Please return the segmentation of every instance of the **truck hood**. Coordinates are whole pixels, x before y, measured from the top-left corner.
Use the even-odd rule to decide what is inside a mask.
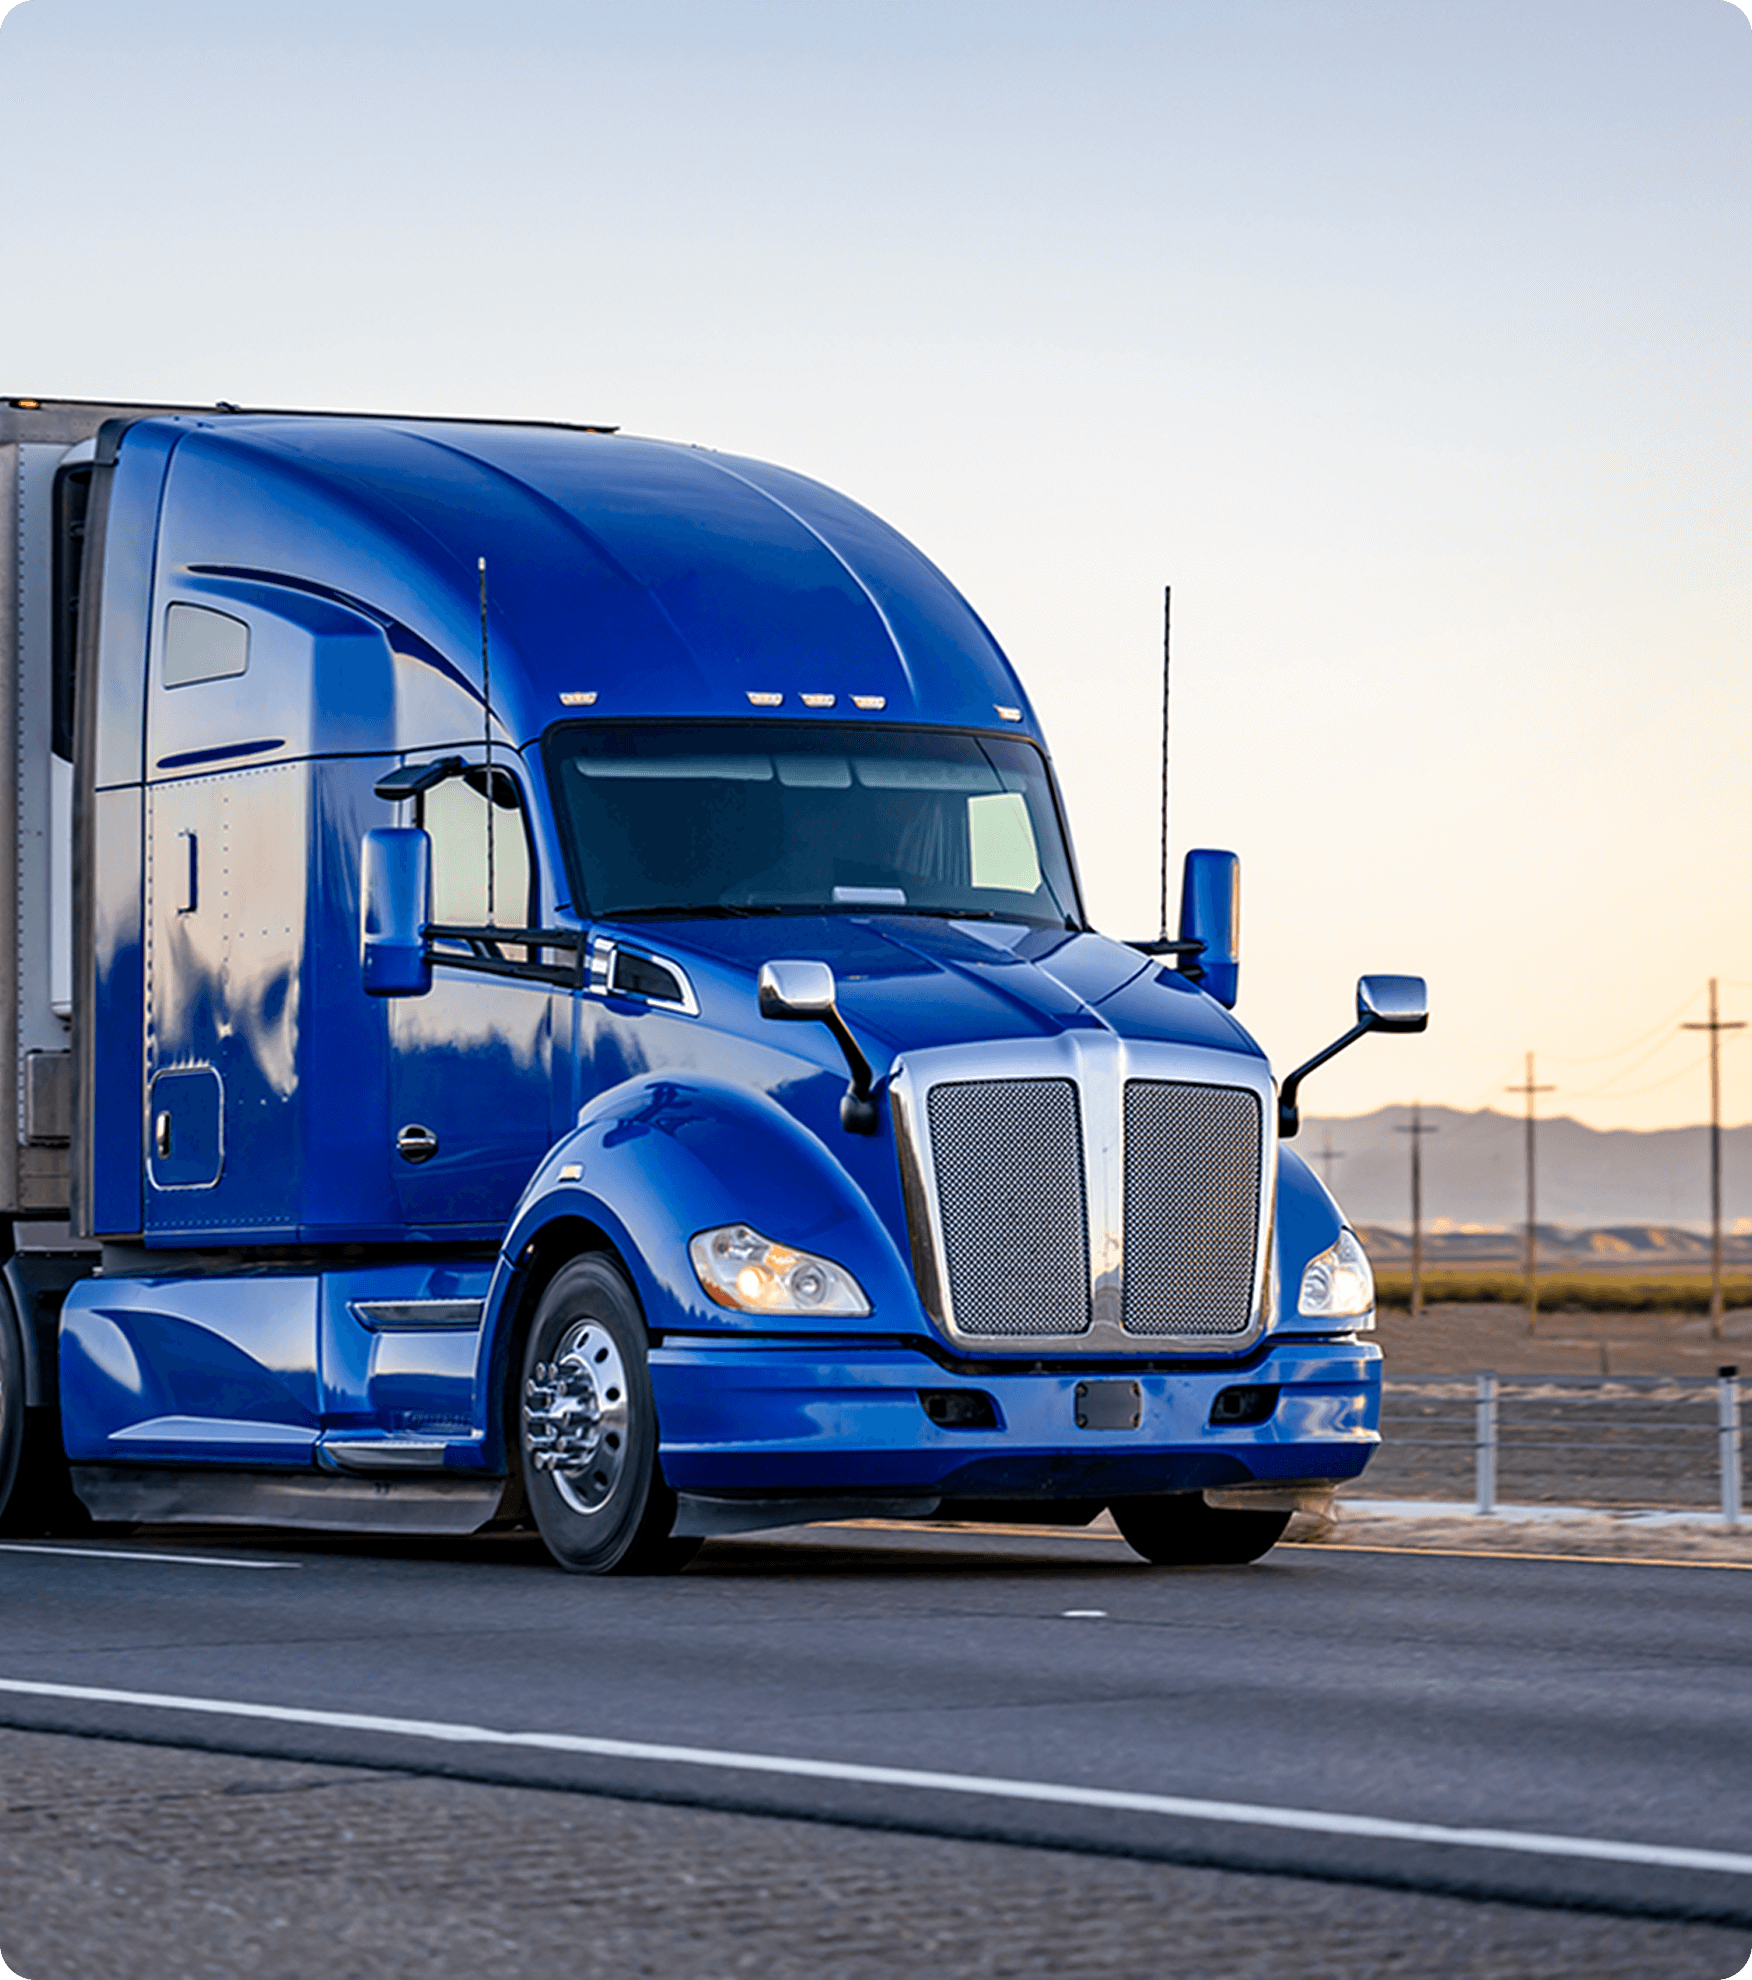
[[[720,985],[755,1017],[755,976],[768,959],[808,958],[829,963],[837,978],[840,1008],[874,1061],[929,1047],[1045,1037],[1076,1029],[1106,1029],[1128,1038],[1200,1046],[1260,1057],[1259,1048],[1239,1022],[1188,978],[1121,943],[1097,934],[1050,930],[1011,923],[909,916],[766,916],[725,920],[643,920],[602,929],[614,939],[674,957]]]

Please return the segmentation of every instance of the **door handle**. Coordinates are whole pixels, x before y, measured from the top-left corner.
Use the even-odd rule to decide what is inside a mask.
[[[154,1124],[154,1144],[157,1157],[162,1160],[170,1156],[172,1148],[172,1133],[171,1116],[168,1110],[157,1112]]]
[[[396,1137],[396,1149],[401,1158],[412,1164],[419,1165],[432,1159],[439,1150],[439,1137],[427,1127],[417,1124],[408,1124],[401,1128]]]

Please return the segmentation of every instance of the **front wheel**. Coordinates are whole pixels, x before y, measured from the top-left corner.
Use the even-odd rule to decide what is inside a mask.
[[[527,1500],[543,1539],[557,1563],[573,1573],[671,1573],[687,1564],[700,1542],[670,1538],[676,1505],[658,1463],[658,1429],[648,1365],[644,1322],[634,1290],[608,1259],[589,1255],[561,1268],[542,1295],[525,1347],[518,1417],[520,1452]]]
[[[1292,1516],[1289,1512],[1222,1509],[1208,1506],[1201,1492],[1121,1499],[1109,1507],[1123,1537],[1136,1552],[1152,1564],[1165,1566],[1236,1565],[1257,1561],[1281,1538]]]

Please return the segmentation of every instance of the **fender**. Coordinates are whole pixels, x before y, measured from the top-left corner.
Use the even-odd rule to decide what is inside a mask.
[[[1274,1266],[1278,1311],[1273,1335],[1308,1331],[1331,1334],[1336,1324],[1328,1319],[1302,1319],[1297,1310],[1299,1290],[1308,1262],[1335,1242],[1347,1223],[1335,1199],[1297,1151],[1280,1144]]]
[[[563,1219],[581,1220],[599,1228],[616,1248],[633,1280],[652,1331],[726,1335],[921,1334],[930,1332],[916,1293],[902,1233],[892,1232],[831,1147],[771,1098],[714,1080],[661,1078],[646,1073],[600,1094],[582,1110],[578,1126],[554,1146],[532,1178],[514,1214],[491,1287],[482,1339],[482,1373],[491,1365],[511,1316],[512,1286],[518,1267],[547,1227]],[[854,1274],[872,1304],[868,1316],[824,1322],[809,1315],[744,1315],[717,1305],[701,1289],[686,1251],[689,1239],[704,1229],[745,1222],[767,1237],[819,1253]],[[885,1133],[874,1148],[887,1151]]]

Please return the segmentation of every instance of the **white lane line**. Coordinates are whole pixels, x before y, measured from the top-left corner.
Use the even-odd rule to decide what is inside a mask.
[[[80,1558],[256,1570],[297,1569],[299,1562],[232,1558],[184,1556],[139,1550],[110,1550],[97,1548],[30,1543],[0,1542],[0,1552],[53,1555]]]
[[[894,1767],[536,1731],[517,1732],[472,1725],[0,1677],[0,1693],[370,1733],[450,1744],[519,1748],[730,1771],[913,1789],[1032,1803],[1113,1810],[1326,1835],[1424,1843],[1581,1860],[1752,1876],[1752,1854],[1490,1828],[1466,1828],[1341,1813]]]

